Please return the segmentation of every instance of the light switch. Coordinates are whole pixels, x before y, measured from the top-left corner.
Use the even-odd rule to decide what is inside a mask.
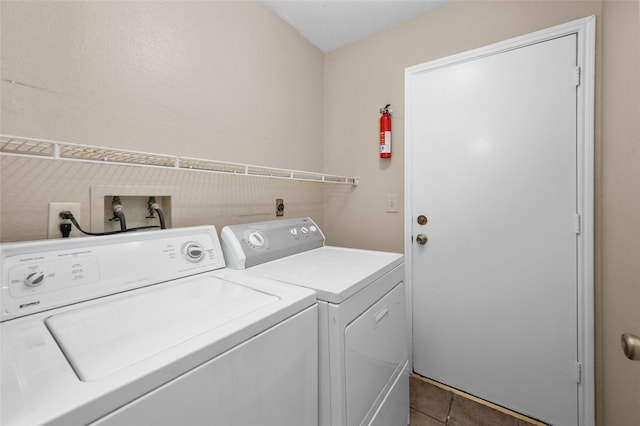
[[[398,194],[387,194],[386,197],[386,211],[389,213],[396,213],[399,211],[398,208]]]

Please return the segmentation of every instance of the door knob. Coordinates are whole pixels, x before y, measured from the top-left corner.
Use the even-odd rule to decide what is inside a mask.
[[[416,242],[421,245],[425,245],[428,240],[427,236],[424,234],[421,233],[416,236]]]
[[[640,361],[640,337],[628,333],[624,333],[621,337],[621,342],[623,351],[628,359],[633,360]]]

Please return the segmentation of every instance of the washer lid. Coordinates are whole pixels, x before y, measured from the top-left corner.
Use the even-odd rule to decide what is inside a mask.
[[[46,325],[81,380],[88,381],[99,379],[187,340],[278,301],[279,297],[214,277],[208,276],[177,285],[151,290],[133,296],[95,304],[52,316],[46,320]]]
[[[326,246],[249,268],[252,273],[256,273],[264,277],[292,284],[306,287],[316,291],[317,299],[333,303],[340,303],[392,270],[403,262],[403,254]]]

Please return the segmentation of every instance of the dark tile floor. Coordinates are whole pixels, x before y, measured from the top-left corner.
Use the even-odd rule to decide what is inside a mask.
[[[512,416],[507,413],[465,397],[459,392],[454,392],[426,381],[415,375],[410,378],[410,426],[520,426],[541,425],[541,423],[526,421]]]

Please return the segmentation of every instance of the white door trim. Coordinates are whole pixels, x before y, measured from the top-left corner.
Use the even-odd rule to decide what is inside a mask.
[[[413,66],[405,69],[405,207],[404,229],[411,233],[413,226],[412,174],[413,142],[410,123],[415,119],[409,107],[412,103],[413,91],[413,78],[425,72],[446,66],[492,55],[571,34],[577,34],[577,58],[579,70],[579,85],[577,89],[577,195],[577,211],[580,216],[580,232],[578,236],[578,361],[581,365],[579,369],[581,375],[578,393],[579,402],[578,413],[579,424],[583,426],[593,426],[595,422],[595,368],[594,349],[595,345],[594,322],[594,114],[595,50],[595,15],[585,18],[444,58]],[[404,247],[409,314],[411,318],[413,290],[412,277],[412,235],[406,235]]]

